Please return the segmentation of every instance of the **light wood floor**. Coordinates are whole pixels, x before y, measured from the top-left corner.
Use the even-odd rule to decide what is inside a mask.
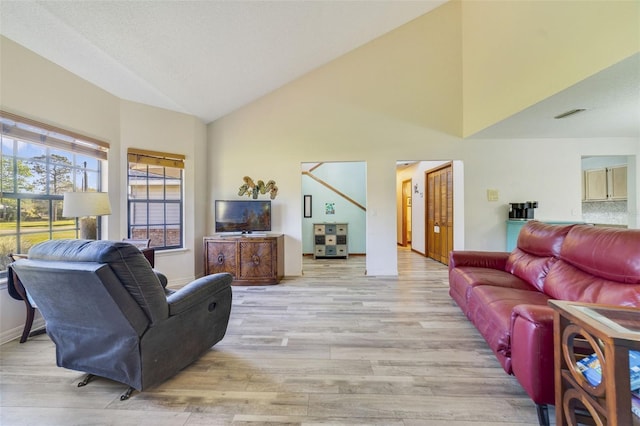
[[[304,277],[288,278],[276,286],[233,288],[234,299],[229,329],[224,339],[196,362],[162,385],[120,401],[125,385],[98,378],[82,389],[75,386],[83,374],[56,367],[54,346],[45,334],[19,345],[15,340],[0,347],[0,425],[15,425],[397,425],[410,426],[423,425],[538,425],[534,406],[514,378],[506,375],[478,333],[448,296],[447,271],[444,266],[401,247],[398,277],[364,277],[364,256],[353,256],[346,260],[304,260]]]

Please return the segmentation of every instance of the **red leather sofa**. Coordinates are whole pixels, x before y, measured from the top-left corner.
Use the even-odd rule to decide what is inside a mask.
[[[551,225],[531,220],[521,229],[516,248],[510,252],[451,251],[449,261],[450,295],[482,335],[507,373],[514,375],[537,406],[540,425],[549,425],[547,404],[554,404],[553,311],[548,305],[548,299],[555,299],[624,306],[640,307],[640,230],[597,227],[586,225]]]

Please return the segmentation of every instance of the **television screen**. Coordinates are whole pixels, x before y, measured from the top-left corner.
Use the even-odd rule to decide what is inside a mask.
[[[215,200],[215,232],[240,232],[271,231],[271,200],[258,200],[254,201],[244,200]]]

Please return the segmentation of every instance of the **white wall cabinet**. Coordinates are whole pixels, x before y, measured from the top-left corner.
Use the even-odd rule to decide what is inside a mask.
[[[609,199],[616,200],[623,200],[627,199],[627,166],[621,166],[617,167],[607,168],[608,190],[608,195]]]
[[[584,183],[584,201],[590,201],[617,200],[627,200],[627,166],[617,166],[613,167],[585,170],[583,175]]]

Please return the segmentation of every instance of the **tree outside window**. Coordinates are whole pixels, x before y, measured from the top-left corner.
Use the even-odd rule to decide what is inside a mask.
[[[101,179],[101,163],[106,157],[107,144],[101,142],[97,145],[78,139],[78,134],[67,135],[60,129],[0,111],[0,123],[2,128],[0,158],[0,276],[6,274],[6,268],[10,260],[7,255],[11,253],[26,253],[31,246],[48,239],[78,238],[78,224],[76,218],[66,218],[62,216],[63,193],[73,191],[99,191]]]

